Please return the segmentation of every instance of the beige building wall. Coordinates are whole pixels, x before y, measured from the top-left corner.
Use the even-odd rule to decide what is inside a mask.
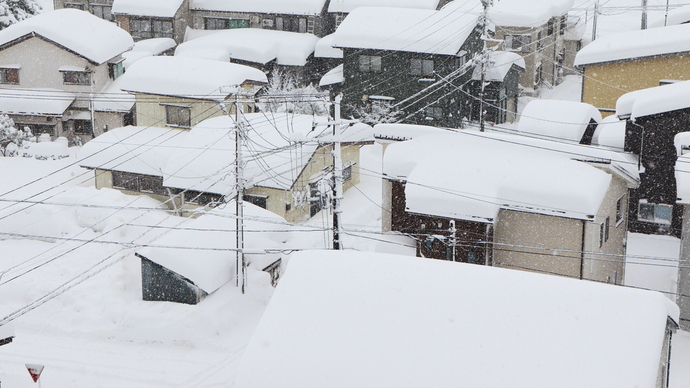
[[[616,101],[625,93],[647,88],[659,86],[661,80],[690,80],[690,54],[685,54],[628,61],[584,66],[584,77],[582,93],[582,102],[588,103],[602,110],[602,115],[607,116],[615,113]]]
[[[137,125],[143,126],[166,127],[166,116],[165,105],[171,105],[189,107],[191,108],[191,128],[207,119],[220,116],[225,114],[220,107],[218,102],[207,100],[190,99],[179,97],[162,96],[142,93],[136,93],[136,107]],[[228,105],[229,114],[234,114],[234,106]]]

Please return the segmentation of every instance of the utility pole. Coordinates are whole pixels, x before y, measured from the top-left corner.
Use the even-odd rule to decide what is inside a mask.
[[[480,18],[483,31],[482,34],[483,52],[481,58],[481,72],[480,85],[481,89],[480,94],[480,110],[479,108],[480,131],[484,133],[484,121],[485,79],[487,68],[487,63],[489,59],[489,50],[487,50],[486,39],[488,39],[488,8],[493,4],[493,0],[481,0],[483,7],[483,12],[481,18]]]
[[[647,29],[647,0],[642,0],[642,10],[641,29],[643,30]]]
[[[243,177],[242,144],[244,137],[244,129],[239,117],[239,111],[241,107],[239,100],[239,90],[235,97],[235,123],[236,127],[235,136],[235,146],[236,144],[235,157],[236,193],[237,193],[236,202],[236,273],[237,277],[236,282],[238,287],[240,275],[242,279],[241,286],[241,290],[244,295],[246,280],[246,264],[244,254],[243,212],[243,201],[244,181]]]
[[[597,24],[599,12],[599,0],[596,0],[594,7],[593,21],[592,36],[592,41],[596,40],[597,28]]]
[[[669,0],[667,0],[666,3],[665,13],[664,26],[667,26],[668,17],[669,9]]]
[[[456,261],[456,257],[457,235],[457,231],[455,223],[455,220],[451,220],[450,223],[450,230],[451,238],[450,236],[451,248],[451,261]]]
[[[341,218],[342,211],[341,206],[341,202],[343,195],[343,183],[340,134],[341,128],[340,109],[340,105],[342,98],[342,93],[335,97],[334,108],[333,135],[333,198],[332,202],[333,214],[333,249],[338,250],[342,249],[341,238],[342,225]]]

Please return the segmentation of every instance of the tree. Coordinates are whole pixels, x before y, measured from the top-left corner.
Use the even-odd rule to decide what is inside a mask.
[[[5,28],[13,24],[28,18],[40,12],[41,8],[36,0],[0,0],[0,30]]]
[[[7,114],[0,114],[0,153],[4,156],[17,156],[20,148],[24,145],[24,142],[30,142],[34,140],[34,137],[29,129],[20,130],[16,129],[13,121]]]
[[[286,112],[300,114],[323,116],[328,116],[328,101],[329,97],[328,93],[319,91],[312,85],[301,87],[297,86],[297,82],[293,76],[281,70],[273,70],[269,84],[260,96],[258,105],[261,110],[267,112]]]
[[[358,106],[350,106],[351,118],[373,126],[374,125],[382,123],[395,123],[399,122],[405,118],[405,113],[392,103],[385,101],[370,101]]]

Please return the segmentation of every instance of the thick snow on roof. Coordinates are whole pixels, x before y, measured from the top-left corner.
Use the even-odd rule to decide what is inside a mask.
[[[235,251],[236,241],[234,230],[234,216],[235,202],[231,201],[222,208],[217,208],[194,219],[190,218],[173,230],[154,242],[154,247],[139,248],[138,254],[188,279],[203,290],[210,294],[234,278],[236,261]],[[244,213],[245,248],[249,251],[261,249],[278,249],[282,247],[286,234],[278,231],[290,229],[285,220],[275,214],[251,204],[245,202]],[[248,254],[248,259],[255,256]],[[267,228],[273,232],[266,232]]]
[[[286,190],[291,187],[317,148],[316,137],[323,141],[328,141],[327,131],[322,128],[312,131],[315,119],[325,122],[327,118],[321,118],[304,115],[265,115],[261,113],[245,114],[248,141],[252,149],[243,148],[247,164],[244,169],[245,178],[248,182],[248,187],[259,186]],[[224,116],[205,120],[192,129],[185,141],[186,147],[175,154],[166,165],[163,171],[164,186],[230,195],[234,190],[234,164],[235,156],[234,133],[235,125],[233,119]],[[368,126],[361,124],[346,128],[344,140],[366,140]],[[258,152],[262,155],[254,157],[247,156]]]
[[[229,95],[235,93],[238,85],[242,85],[246,81],[253,82],[266,83],[267,79],[265,74],[259,70],[248,66],[206,59],[163,56],[155,56],[141,59],[133,64],[123,76],[122,89],[127,91],[172,96],[222,101]]]
[[[682,109],[690,108],[690,81],[682,81],[671,84],[639,90],[625,94],[618,99],[616,105],[616,115],[619,117],[624,117],[629,115],[633,119],[640,117]]]
[[[525,107],[521,115],[518,125],[518,131],[524,133],[559,139],[574,141],[579,142],[591,120],[593,119],[598,123],[602,118],[600,112],[594,106],[584,103],[572,101],[546,100],[536,99],[529,102]]]
[[[111,130],[86,143],[81,149],[78,155],[80,167],[95,168],[157,176],[161,176],[163,168],[171,156],[179,152],[189,131],[167,128],[129,126]]]
[[[93,104],[96,111],[128,112],[131,110],[135,103],[136,98],[132,94],[122,91],[121,86],[123,78],[119,76],[117,79],[107,84],[95,98]]]
[[[690,24],[679,25],[626,32],[604,36],[587,45],[576,54],[574,65],[582,66],[615,61],[620,61],[668,54],[690,52],[690,39],[686,39],[690,34]]]
[[[178,46],[175,51],[175,56],[182,57],[191,57],[212,59],[226,61],[233,59],[262,64],[275,60],[278,65],[299,66],[304,66],[309,58],[313,53],[319,38],[312,34],[298,33],[292,32],[251,28],[236,29],[224,30],[192,40],[187,41]]]
[[[440,0],[331,0],[328,8],[328,12],[348,13],[352,12],[355,8],[368,6],[372,7],[389,7],[408,8],[433,10],[437,9]]]
[[[344,66],[341,64],[332,69],[325,74],[321,79],[318,86],[326,86],[341,83],[343,83],[345,79],[344,76]]]
[[[285,273],[245,351],[235,382],[236,388],[397,387],[509,387],[513,388],[580,387],[602,388],[617,387],[655,388],[668,317],[678,321],[678,308],[660,293],[521,271],[397,255],[347,251],[305,251],[292,254]]]
[[[318,15],[321,13],[325,6],[326,0],[253,0],[249,1],[245,0],[190,0],[190,9],[201,10],[207,10],[233,12],[265,13],[272,14]]]
[[[333,46],[340,47],[390,50],[451,55],[456,55],[471,33],[477,25],[477,16],[463,13],[453,13],[452,9],[443,9],[439,11],[418,9],[383,7],[360,7],[351,12],[345,19],[334,34]]]
[[[333,34],[329,34],[318,41],[315,47],[314,56],[318,58],[343,58],[343,53],[342,49],[332,47],[334,35]]]
[[[73,9],[62,9],[53,11],[42,13],[12,25],[0,31],[0,46],[24,36],[34,33],[69,49],[95,63],[100,64],[107,61],[129,49],[134,44],[131,36],[113,23],[106,21],[87,12]]]
[[[140,16],[162,17],[169,18],[174,17],[179,8],[184,2],[184,0],[113,0],[112,12],[116,14],[124,14]]]
[[[523,57],[516,53],[503,51],[496,51],[491,53],[490,61],[485,76],[485,81],[491,81],[502,82],[510,70],[514,65],[523,70],[523,72],[526,68],[525,62]],[[481,80],[481,66],[475,66],[473,73],[473,80]]]
[[[75,99],[75,95],[71,93],[53,89],[0,89],[0,113],[4,114],[25,115],[62,115],[72,103]]]
[[[676,25],[690,22],[690,5],[685,5],[685,6],[669,10],[668,15],[666,22],[666,26]],[[664,26],[664,21],[660,19],[660,22],[654,25],[660,27]]]
[[[138,52],[148,52],[154,55],[158,55],[166,51],[175,47],[177,43],[171,38],[153,38],[141,40],[135,43],[131,51]]]
[[[592,140],[592,144],[595,145],[610,147],[620,150],[624,149],[626,126],[626,120],[619,120],[616,115],[610,115],[602,120],[597,127]]]
[[[500,26],[523,27],[537,27],[546,24],[550,18],[562,16],[570,11],[574,4],[574,0],[502,0],[495,2],[489,10],[489,19],[496,25]]]

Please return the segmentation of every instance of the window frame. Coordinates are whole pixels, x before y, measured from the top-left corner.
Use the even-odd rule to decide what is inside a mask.
[[[616,203],[616,211],[615,226],[617,227],[621,225],[625,219],[626,204],[625,202],[626,198],[626,194],[624,194],[620,197],[619,197]]]
[[[174,22],[172,19],[166,18],[135,17],[137,18],[130,18],[130,22],[129,31],[132,37],[135,41],[154,38],[174,38]],[[164,24],[169,27],[169,31],[163,28]]]
[[[668,204],[661,204],[649,203],[645,200],[640,200],[638,204],[638,221],[658,224],[665,225],[671,225],[673,218],[673,206]],[[666,208],[669,212],[670,217],[668,219],[660,217],[657,208]],[[650,213],[647,211],[642,211],[642,207],[651,207],[653,211],[651,214],[651,217],[643,217],[643,213]]]
[[[192,116],[191,111],[191,107],[187,106],[168,104],[161,104],[165,110],[165,118],[166,126],[178,128],[191,128]],[[178,115],[184,110],[187,117],[184,118],[184,123],[176,122],[178,120],[171,120],[175,117],[172,115]],[[172,111],[174,110],[179,110],[176,112]]]
[[[12,84],[16,85],[20,84],[19,71],[21,69],[14,67],[0,67],[0,84]],[[16,82],[13,81],[9,81],[10,77],[10,75],[9,77],[10,72],[14,73],[14,77],[16,80]]]
[[[74,131],[73,129],[74,134],[79,135],[93,135],[93,129],[91,120],[74,120]],[[79,124],[80,122],[79,127],[83,129],[77,130],[78,126],[78,122]]]
[[[251,203],[255,205],[264,209],[267,209],[268,202],[268,196],[264,195],[250,194],[244,194],[243,197],[243,201]]]
[[[410,65],[409,74],[413,76],[434,76],[434,70],[435,64],[433,59],[411,58],[410,61]]]
[[[116,18],[114,14],[112,14],[112,5],[104,4],[90,4],[91,12],[93,15],[98,17],[104,20],[115,22]],[[109,9],[108,13],[110,17],[106,19],[104,11],[105,9]],[[100,9],[100,15],[96,13],[96,8]]]
[[[531,34],[505,34],[504,37],[505,47],[506,51],[516,52],[527,53],[531,52]],[[514,47],[514,43],[517,41],[521,42],[519,48]],[[510,45],[508,44],[510,41]]]
[[[60,70],[63,76],[63,85],[70,85],[91,86],[91,71],[85,70]],[[76,77],[72,80],[68,80],[72,76]],[[84,78],[78,78],[82,76]]]
[[[221,30],[230,29],[230,18],[214,17],[205,17],[203,18],[204,22],[204,30]],[[223,26],[224,24],[223,28],[215,28],[219,26],[216,25],[216,24],[222,22]],[[209,28],[210,24],[214,24],[213,26],[214,28]]]
[[[358,66],[359,72],[364,73],[382,73],[382,57],[379,55],[370,55],[360,54],[358,58]]]

